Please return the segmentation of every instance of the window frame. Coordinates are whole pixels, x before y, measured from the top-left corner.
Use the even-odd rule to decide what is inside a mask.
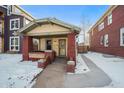
[[[104,45],[104,37],[103,34],[100,38],[100,45]]]
[[[112,13],[108,15],[107,20],[108,25],[112,24],[112,20],[113,22],[112,18],[113,19]]]
[[[13,6],[12,5],[8,5],[7,8],[7,15],[11,15],[11,14],[13,10]]]
[[[45,42],[45,50],[52,50],[53,49],[52,44],[52,39],[46,39]],[[47,41],[51,41],[51,49],[47,49]]]
[[[98,30],[100,31],[104,29],[104,22],[101,22],[98,26]]]
[[[18,36],[10,36],[9,49],[10,51],[20,51],[20,37]],[[18,45],[15,44],[15,39],[18,39]],[[12,46],[15,48],[16,47],[18,47],[18,50],[14,49],[14,50],[11,49]],[[14,39],[14,44],[12,45],[11,43],[11,39]]]
[[[10,30],[16,30],[20,29],[20,18],[13,18],[15,19],[10,19]],[[17,21],[18,19],[18,28],[15,27],[15,21]],[[12,28],[11,24],[13,20],[14,22],[14,28]]]
[[[104,36],[104,47],[108,47],[109,45],[109,36],[110,35],[106,34]],[[107,36],[108,43],[106,42],[106,38]]]
[[[124,37],[122,36],[124,33],[124,27],[122,28],[120,28],[120,46],[124,46],[124,44],[123,41],[124,43],[123,39]]]

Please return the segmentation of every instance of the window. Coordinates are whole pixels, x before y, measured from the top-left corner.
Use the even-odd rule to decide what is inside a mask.
[[[108,47],[109,42],[108,38],[108,34],[105,34],[104,37],[104,46],[107,47]]]
[[[103,28],[104,30],[104,22],[102,22],[98,27],[98,29],[100,32]]]
[[[20,40],[19,36],[13,36],[11,37],[10,38],[10,51],[19,51],[20,43],[19,44]]]
[[[46,40],[46,50],[52,50],[52,40]]]
[[[124,46],[124,28],[121,28],[120,31],[120,46]]]
[[[40,43],[39,39],[33,38],[33,51],[39,51],[39,41]]]
[[[103,45],[104,43],[104,37],[102,35],[100,39],[100,44]]]
[[[14,19],[10,19],[10,30],[18,30],[20,27],[20,19],[18,18]]]
[[[109,26],[112,22],[112,15],[111,13],[108,17],[108,24]]]
[[[8,14],[9,16],[12,12],[12,5],[8,5],[7,15]]]

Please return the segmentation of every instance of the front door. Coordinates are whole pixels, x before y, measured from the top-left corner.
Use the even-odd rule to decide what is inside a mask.
[[[59,56],[64,57],[66,56],[66,39],[60,39],[59,42]]]

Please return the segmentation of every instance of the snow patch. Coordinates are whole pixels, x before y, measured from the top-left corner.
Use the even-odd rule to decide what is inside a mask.
[[[82,57],[81,58],[81,54],[78,54],[77,59],[77,61],[75,70],[75,74],[80,74],[89,72],[90,70],[87,65],[84,61]]]
[[[6,88],[21,88],[32,87],[32,84],[34,83],[31,82],[34,77],[36,77],[36,75],[40,73],[43,69],[39,68],[37,68],[37,62],[26,61],[20,62],[22,59],[22,55],[20,54],[0,54],[0,77],[1,75],[0,80],[0,87],[3,88],[1,87]]]

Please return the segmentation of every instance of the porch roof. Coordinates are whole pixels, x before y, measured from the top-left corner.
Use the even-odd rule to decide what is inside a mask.
[[[19,30],[20,33],[24,33],[28,32],[34,28],[38,26],[40,25],[38,24],[47,23],[52,23],[62,26],[66,28],[71,29],[70,31],[74,31],[78,33],[82,30],[78,27],[74,25],[66,23],[62,21],[55,18],[43,18],[45,19],[41,19],[35,20],[32,22],[28,24],[24,27]]]

